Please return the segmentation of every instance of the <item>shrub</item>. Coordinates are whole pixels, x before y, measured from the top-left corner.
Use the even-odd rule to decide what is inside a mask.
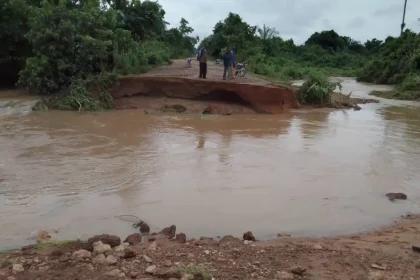
[[[330,103],[331,97],[331,93],[338,87],[341,91],[342,87],[340,82],[329,82],[328,77],[319,73],[310,73],[305,79],[304,83],[300,88],[297,96],[299,101],[303,104],[315,104],[322,105]]]

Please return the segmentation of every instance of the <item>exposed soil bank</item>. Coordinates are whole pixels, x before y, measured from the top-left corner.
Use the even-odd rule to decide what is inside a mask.
[[[228,111],[251,111],[245,109],[251,109],[258,113],[281,113],[287,111],[292,108],[299,108],[300,106],[293,91],[287,88],[249,84],[235,83],[228,81],[222,81],[195,79],[176,77],[147,77],[137,76],[121,78],[118,83],[111,89],[111,93],[116,101],[116,108],[120,109],[127,108],[147,108],[151,102],[145,101],[151,99],[137,99],[136,101],[124,100],[139,96],[157,98],[172,98],[193,100],[200,104],[198,107],[208,108],[204,103],[215,106],[215,108],[209,109],[209,113],[225,112],[226,109],[219,110],[219,105],[225,105],[225,107],[229,107]],[[195,111],[195,109],[191,109],[188,111]]]
[[[306,238],[295,238],[279,234],[279,239],[262,242],[243,241],[237,238],[227,236],[218,241],[208,238],[185,241],[185,235],[179,234],[174,238],[176,228],[168,227],[158,235],[146,237],[136,234],[127,239],[127,243],[120,246],[120,238],[113,236],[102,236],[91,239],[87,242],[73,242],[49,248],[45,245],[1,254],[0,279],[141,279],[145,280],[162,279],[248,279],[366,279],[374,280],[385,279],[417,279],[420,272],[420,254],[412,250],[411,246],[420,244],[420,218],[416,216],[407,216],[396,224],[375,232],[343,237],[318,239]],[[244,239],[252,239],[252,235],[246,233]],[[104,242],[94,244],[98,240]]]

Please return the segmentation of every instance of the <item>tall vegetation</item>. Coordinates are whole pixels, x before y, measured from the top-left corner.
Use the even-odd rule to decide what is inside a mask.
[[[2,43],[0,49],[0,71],[2,84],[11,84],[16,83],[32,92],[47,95],[59,92],[61,98],[54,98],[53,106],[62,109],[83,109],[92,110],[113,105],[110,95],[106,93],[106,85],[111,83],[119,75],[128,75],[142,72],[152,65],[170,63],[170,59],[190,55],[194,52],[194,47],[198,39],[188,36],[194,31],[185,19],[181,19],[179,27],[168,29],[163,8],[156,1],[100,0],[0,0],[0,39]],[[101,88],[99,98],[95,100],[85,85],[95,83]]]
[[[0,84],[17,84],[33,92],[47,96],[53,96],[47,106],[61,109],[92,110],[112,107],[112,98],[107,92],[107,86],[114,82],[118,75],[129,75],[144,72],[154,65],[170,63],[170,59],[191,56],[200,38],[195,37],[187,19],[181,17],[178,27],[169,28],[165,18],[165,10],[157,1],[123,0],[0,0]],[[307,79],[305,85],[299,94],[300,101],[311,103],[325,103],[336,86],[326,78],[331,75],[355,76],[359,81],[397,85],[399,91],[420,91],[420,35],[407,29],[399,38],[388,37],[384,41],[374,38],[363,43],[346,36],[342,36],[331,30],[316,32],[309,37],[304,44],[298,45],[291,39],[283,39],[275,28],[265,25],[261,27],[250,25],[237,14],[230,13],[227,17],[215,24],[211,34],[200,42],[199,48],[208,45],[210,55],[218,58],[227,46],[236,46],[238,61],[248,61],[250,69],[255,73],[277,80]],[[94,84],[100,93],[94,96],[88,90]],[[401,98],[411,98],[405,93]]]
[[[213,56],[218,57],[221,49],[227,46],[236,46],[238,50],[237,56],[239,60],[247,60],[251,69],[254,73],[263,75],[280,80],[305,79],[311,82],[310,91],[299,96],[309,102],[326,102],[332,90],[338,85],[328,82],[326,77],[331,75],[356,77],[360,81],[376,83],[397,85],[398,91],[415,90],[420,91],[420,34],[407,30],[398,38],[388,37],[384,41],[374,38],[363,43],[346,36],[341,36],[333,30],[328,30],[314,33],[301,45],[296,45],[293,40],[286,40],[280,37],[278,32],[273,28],[265,25],[261,27],[248,25],[238,14],[230,13],[225,20],[216,23],[210,36],[203,39],[200,45],[207,44]],[[309,92],[316,93],[317,97],[313,99]],[[322,95],[321,92],[330,92]]]

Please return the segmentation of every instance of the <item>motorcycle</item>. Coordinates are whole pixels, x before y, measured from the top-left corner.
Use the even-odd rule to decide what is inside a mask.
[[[219,59],[221,58],[217,59],[216,58],[215,63],[217,65],[222,65],[223,63],[223,59]]]
[[[237,64],[235,68],[235,76],[243,77],[245,76],[247,71],[246,68],[245,69],[247,63],[245,62],[243,63],[237,63]]]

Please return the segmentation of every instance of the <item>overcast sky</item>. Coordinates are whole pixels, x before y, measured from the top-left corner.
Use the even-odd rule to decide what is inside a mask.
[[[226,17],[229,12],[238,13],[248,24],[261,26],[265,24],[275,28],[280,32],[280,36],[286,39],[293,38],[296,44],[304,43],[309,36],[317,31],[333,29],[341,35],[350,37],[363,42],[370,38],[385,39],[388,35],[399,36],[404,0],[158,0],[166,12],[166,19],[173,27],[177,27],[181,17],[187,19],[194,30],[194,35],[199,35],[200,39],[210,35],[215,24]],[[418,19],[420,15],[420,0],[407,0],[406,26],[420,33],[420,23]]]

